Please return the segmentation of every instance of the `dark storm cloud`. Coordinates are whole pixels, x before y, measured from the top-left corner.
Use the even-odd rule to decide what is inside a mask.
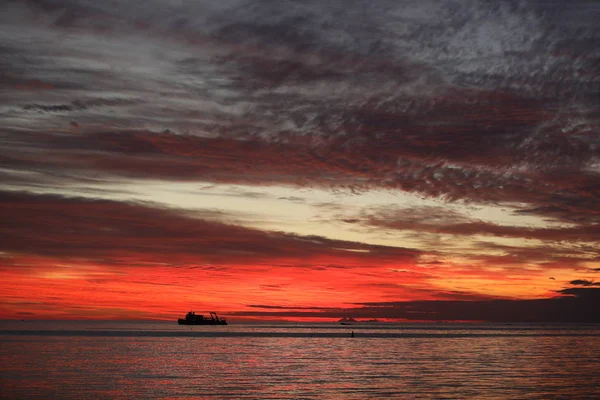
[[[573,280],[569,282],[571,285],[588,286],[600,286],[600,282],[596,282],[588,280],[578,279],[577,280]]]
[[[558,291],[559,293],[571,296],[575,298],[583,298],[581,299],[600,301],[600,288],[569,288]],[[597,306],[595,312],[597,314]]]
[[[181,210],[154,208],[149,204],[120,203],[112,201],[72,198],[50,195],[33,195],[22,193],[2,192],[0,198],[0,216],[2,220],[0,250],[9,253],[100,260],[104,263],[128,263],[132,265],[163,261],[172,264],[202,263],[258,265],[263,263],[281,265],[295,265],[300,261],[308,263],[313,259],[329,259],[341,262],[347,261],[351,265],[368,265],[381,262],[409,262],[416,259],[420,253],[409,249],[381,246],[327,239],[319,236],[300,236],[275,232],[268,232],[231,225],[221,221],[222,213],[200,212],[195,216]]]
[[[576,224],[568,228],[521,229],[474,221],[431,226],[394,220],[381,221],[375,216],[365,223],[396,229],[414,229],[460,235],[482,234],[516,238],[597,241],[600,218],[600,147],[598,109],[600,47],[599,8],[594,2],[572,1],[567,9],[554,2],[531,1],[399,2],[382,0],[378,2],[204,1],[180,3],[135,0],[115,3],[40,0],[3,2],[0,17],[5,35],[0,41],[2,64],[0,117],[4,119],[0,157],[12,184],[53,186],[57,179],[80,179],[85,176],[126,177],[172,180],[195,180],[263,185],[304,185],[365,190],[380,188],[408,191],[426,196],[485,204],[507,204],[523,214]]]
[[[339,318],[344,315],[362,319],[396,319],[420,321],[472,321],[530,323],[600,323],[600,314],[596,308],[600,299],[600,288],[562,289],[561,293],[568,296],[549,299],[523,300],[476,300],[471,299],[467,301],[447,300],[395,302],[375,302],[361,303],[358,307],[336,308],[326,308],[315,310],[303,310],[292,307],[274,306],[259,306],[266,309],[282,309],[278,311],[242,311],[229,313],[230,315],[272,317]]]

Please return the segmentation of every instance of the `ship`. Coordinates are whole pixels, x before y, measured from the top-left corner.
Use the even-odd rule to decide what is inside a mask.
[[[227,322],[225,318],[219,318],[215,312],[210,312],[210,318],[203,315],[197,314],[193,311],[191,311],[186,314],[185,318],[178,318],[178,324],[183,325],[227,325]]]

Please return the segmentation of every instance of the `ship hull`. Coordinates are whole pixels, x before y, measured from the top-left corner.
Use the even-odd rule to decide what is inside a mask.
[[[200,320],[192,321],[180,318],[179,320],[178,318],[178,324],[181,325],[227,325],[227,322],[223,321],[209,320]]]

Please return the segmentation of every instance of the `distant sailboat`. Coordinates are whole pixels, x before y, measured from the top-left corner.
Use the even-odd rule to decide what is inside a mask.
[[[344,317],[337,321],[342,325],[348,325],[352,323],[356,323],[357,322],[354,318],[350,317]]]

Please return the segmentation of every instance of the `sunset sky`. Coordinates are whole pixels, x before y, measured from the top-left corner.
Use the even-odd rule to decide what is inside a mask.
[[[0,3],[0,319],[176,319],[189,310],[216,311],[230,319],[336,320],[343,316],[389,320],[460,320],[599,319],[600,260],[600,8],[596,2],[380,0],[376,1],[208,0],[14,0]]]

